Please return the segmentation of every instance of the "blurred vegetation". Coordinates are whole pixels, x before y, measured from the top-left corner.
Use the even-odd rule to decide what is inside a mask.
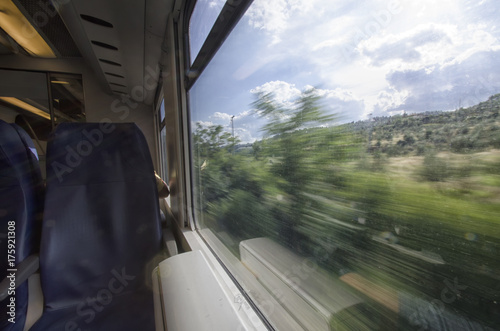
[[[368,152],[381,151],[389,156],[424,155],[428,150],[441,151],[447,151],[455,153],[472,153],[493,148],[500,149],[500,120],[499,116],[500,106],[500,94],[492,96],[486,101],[468,108],[461,108],[451,112],[429,112],[399,115],[387,117],[376,117],[368,121],[362,121],[345,124],[349,129],[357,132],[369,141]]]
[[[270,237],[300,254],[311,257],[324,268],[338,275],[352,270],[398,290],[422,297],[441,299],[446,282],[458,282],[467,289],[446,303],[456,311],[498,327],[500,323],[500,149],[500,94],[478,105],[449,112],[434,112],[374,118],[370,120],[338,125],[335,116],[325,115],[320,98],[312,88],[303,93],[293,105],[285,107],[276,102],[272,94],[258,94],[253,106],[257,113],[268,121],[263,130],[264,138],[249,145],[243,145],[220,126],[203,127],[199,124],[193,134],[197,207],[198,218],[203,226],[210,227],[238,257],[238,242],[255,237]]]

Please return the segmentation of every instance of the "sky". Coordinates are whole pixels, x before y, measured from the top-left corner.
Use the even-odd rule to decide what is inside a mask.
[[[477,104],[500,90],[500,0],[386,0],[382,1],[322,0],[255,0],[193,87],[190,92],[191,121],[208,125],[219,124],[231,132],[231,117],[234,116],[234,130],[243,143],[252,142],[262,137],[261,127],[266,120],[259,117],[252,105],[258,92],[273,92],[277,102],[290,106],[304,90],[314,86],[322,97],[325,111],[336,115],[342,123],[367,119],[371,117],[439,110],[448,111]],[[199,0],[200,12],[194,13],[191,23],[191,52],[197,52],[224,3],[224,0]]]

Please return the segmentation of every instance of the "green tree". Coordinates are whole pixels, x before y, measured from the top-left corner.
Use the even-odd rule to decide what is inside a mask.
[[[342,185],[343,177],[340,164],[350,159],[358,146],[351,138],[350,132],[341,126],[333,126],[336,117],[325,113],[321,106],[321,99],[313,88],[304,92],[292,105],[285,107],[276,102],[273,95],[260,93],[253,105],[260,116],[268,120],[267,124],[263,128],[266,138],[264,146],[264,152],[273,162],[270,168],[271,173],[280,180],[275,181],[278,189],[284,194],[280,202],[275,204],[273,214],[278,226],[279,238],[283,243],[300,251],[311,250],[311,242],[315,240],[314,235],[308,234],[305,229],[315,220],[321,222],[316,218],[311,219],[311,212],[318,203],[315,197],[320,191],[319,187],[327,183],[329,187]],[[331,194],[332,189],[324,189],[326,195]]]

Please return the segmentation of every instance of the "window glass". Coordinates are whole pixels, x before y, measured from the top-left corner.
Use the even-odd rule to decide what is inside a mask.
[[[85,112],[84,101],[82,78],[80,75],[68,74],[62,74],[50,73],[50,84],[53,108],[54,112],[54,121],[56,125],[62,122],[72,122],[76,121],[80,122],[84,122],[86,118]]]
[[[165,114],[165,110],[164,101],[163,99],[160,106],[160,121],[161,125],[164,125]]]
[[[168,183],[168,165],[166,139],[166,127],[164,126],[162,130],[160,132],[160,136],[161,156],[161,176],[164,181]]]
[[[193,186],[197,227],[220,256],[231,255],[229,266],[238,279],[238,264],[246,267],[290,316],[286,322],[276,309],[259,302],[260,294],[252,288],[247,292],[277,330],[288,323],[307,330],[500,330],[500,56],[499,3],[494,1],[417,1],[283,0],[277,1],[255,0],[190,91]]]
[[[160,106],[159,113],[159,120],[160,138],[159,136],[160,142],[160,166],[161,166],[159,175],[168,183],[168,170],[167,155],[166,132],[165,105],[165,101],[162,99]]]
[[[190,51],[191,63],[193,63],[214,24],[226,1],[224,0],[197,0],[194,10],[190,19],[189,29]]]

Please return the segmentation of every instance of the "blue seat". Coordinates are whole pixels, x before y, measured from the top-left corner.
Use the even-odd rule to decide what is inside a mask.
[[[40,276],[45,305],[42,318],[29,330],[154,330],[153,296],[148,283],[152,270],[148,264],[161,254],[161,233],[158,196],[149,149],[142,133],[135,124],[62,123],[56,129],[48,144],[47,157],[47,187],[40,256]]]
[[[0,261],[0,280],[5,280],[7,275],[10,275],[9,269],[17,269],[28,256],[37,252],[39,248],[40,237],[41,217],[43,205],[43,183],[35,147],[27,133],[15,124],[10,124],[0,120],[0,249],[3,257]],[[8,321],[14,315],[7,315],[11,310],[6,306],[10,301],[10,295],[0,303],[0,330],[23,330],[26,317],[28,301],[28,282],[24,282],[15,290],[15,324]],[[9,225],[15,225],[15,242],[9,242]],[[9,249],[9,243],[15,245],[12,251],[16,254],[7,254]],[[7,255],[13,255],[14,258],[11,265]]]

